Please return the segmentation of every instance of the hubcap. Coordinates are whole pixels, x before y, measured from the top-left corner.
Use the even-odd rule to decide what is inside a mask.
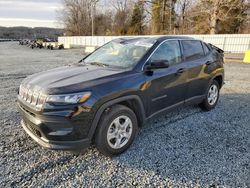
[[[132,122],[130,118],[124,115],[122,115],[113,120],[108,129],[107,138],[108,143],[111,148],[115,149],[119,149],[126,145],[130,138],[132,134]]]
[[[207,97],[209,105],[211,105],[211,106],[215,104],[217,100],[218,96],[218,90],[217,86],[213,84],[210,88],[208,94],[208,99]]]

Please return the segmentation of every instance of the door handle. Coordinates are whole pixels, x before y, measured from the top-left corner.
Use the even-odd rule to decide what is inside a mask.
[[[181,68],[175,73],[177,74],[181,74],[185,72],[187,70],[185,68]]]
[[[207,60],[206,65],[210,65],[214,62],[211,61],[208,61]]]

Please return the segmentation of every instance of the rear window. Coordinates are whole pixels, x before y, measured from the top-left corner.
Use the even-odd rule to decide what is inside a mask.
[[[204,53],[202,45],[200,41],[192,40],[184,40],[182,41],[183,49],[183,53],[185,60],[195,60],[200,58],[204,56]]]

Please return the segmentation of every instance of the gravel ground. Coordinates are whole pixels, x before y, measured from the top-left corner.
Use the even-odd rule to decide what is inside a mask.
[[[32,50],[26,47],[17,45],[17,43],[0,43],[0,79],[1,83],[0,90],[0,124],[1,128],[0,135],[0,187],[46,187],[50,186],[63,187],[92,187],[96,186],[109,187],[130,187],[134,186],[143,187],[184,187],[250,187],[250,69],[250,65],[237,63],[229,63],[225,64],[226,74],[226,83],[221,92],[221,97],[217,107],[209,112],[203,112],[196,106],[181,108],[175,111],[151,120],[144,125],[131,148],[120,156],[112,158],[104,157],[94,148],[90,148],[86,152],[76,156],[68,152],[47,150],[37,145],[23,130],[20,125],[20,117],[15,104],[18,87],[23,78],[33,73],[74,62],[80,59],[85,54],[80,50],[71,50],[53,51],[36,49]]]

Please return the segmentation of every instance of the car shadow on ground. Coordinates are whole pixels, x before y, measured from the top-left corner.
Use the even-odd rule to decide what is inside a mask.
[[[105,157],[92,147],[85,152],[77,156],[67,152],[59,151],[50,151],[39,146],[22,130],[20,133],[21,127],[17,128],[18,132],[13,131],[17,136],[7,137],[10,139],[5,146],[10,152],[5,152],[5,164],[10,165],[8,158],[15,161],[16,165],[12,166],[6,171],[14,175],[5,177],[3,184],[10,182],[14,186],[42,183],[46,188],[46,185],[59,185],[65,181],[74,182],[70,178],[75,179],[75,176],[85,184],[89,184],[93,181],[97,183],[104,181],[112,182],[114,186],[120,180],[125,186],[128,181],[143,186],[151,186],[157,182],[167,186],[167,182],[171,182],[173,186],[177,185],[186,186],[197,186],[206,187],[213,186],[248,187],[250,183],[250,118],[249,114],[250,104],[250,94],[235,94],[237,93],[225,94],[222,93],[220,100],[217,106],[214,110],[207,112],[203,112],[198,106],[192,106],[180,108],[170,113],[165,114],[150,120],[142,127],[133,145],[125,152],[119,156],[111,158]],[[12,115],[7,115],[10,117],[17,116],[14,110]],[[15,121],[7,124],[10,126],[14,123],[19,124]],[[46,176],[47,172],[53,174],[53,176]],[[37,181],[38,175],[43,181]]]
[[[249,112],[250,106],[250,94],[233,94],[222,94],[217,107],[213,110],[209,112],[204,112],[196,106],[185,107],[168,114],[155,118],[144,125],[140,131],[138,136],[131,148],[126,152],[120,156],[113,158],[120,163],[123,163],[131,168],[139,169],[141,171],[151,171],[153,175],[176,180],[182,182],[196,181],[194,183],[204,183],[208,185],[219,185],[222,181],[228,186],[250,186],[250,116]]]

